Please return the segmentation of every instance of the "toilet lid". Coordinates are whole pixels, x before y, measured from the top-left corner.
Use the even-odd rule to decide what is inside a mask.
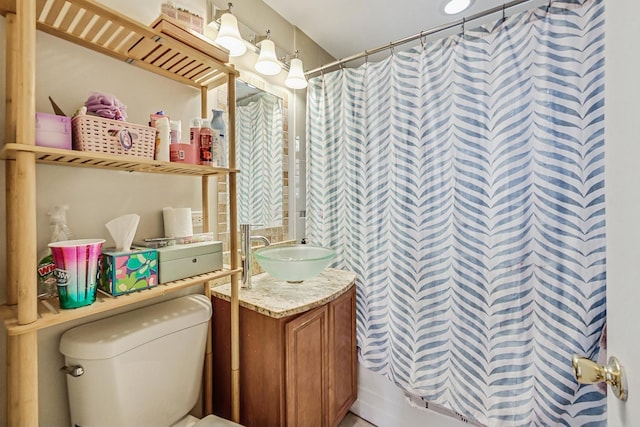
[[[241,425],[231,421],[218,417],[214,415],[209,415],[196,423],[193,427],[241,427]]]

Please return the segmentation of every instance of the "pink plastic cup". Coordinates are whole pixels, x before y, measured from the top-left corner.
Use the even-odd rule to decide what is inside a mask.
[[[56,278],[60,305],[61,309],[70,309],[89,305],[95,302],[98,276],[98,261],[104,239],[81,239],[56,242],[49,244],[55,266],[54,274]]]

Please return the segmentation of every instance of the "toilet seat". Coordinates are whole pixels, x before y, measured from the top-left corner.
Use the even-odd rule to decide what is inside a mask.
[[[195,427],[241,427],[241,425],[223,418],[218,417],[214,415],[209,415],[199,421],[192,426]]]

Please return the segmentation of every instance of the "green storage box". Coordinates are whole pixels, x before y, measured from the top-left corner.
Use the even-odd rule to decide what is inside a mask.
[[[215,241],[186,244],[174,245],[157,249],[159,265],[159,283],[164,283],[173,281],[222,269],[223,265],[222,256],[222,242]]]

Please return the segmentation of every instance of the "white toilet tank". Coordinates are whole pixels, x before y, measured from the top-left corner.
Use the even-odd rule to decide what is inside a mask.
[[[212,313],[211,302],[203,295],[191,295],[149,306],[73,328],[63,334],[60,344],[60,352],[64,354],[67,367],[80,366],[75,372],[78,376],[66,375],[71,417],[71,425],[81,427],[124,426],[149,427],[169,426],[188,414],[197,402],[200,388],[208,325]]]

